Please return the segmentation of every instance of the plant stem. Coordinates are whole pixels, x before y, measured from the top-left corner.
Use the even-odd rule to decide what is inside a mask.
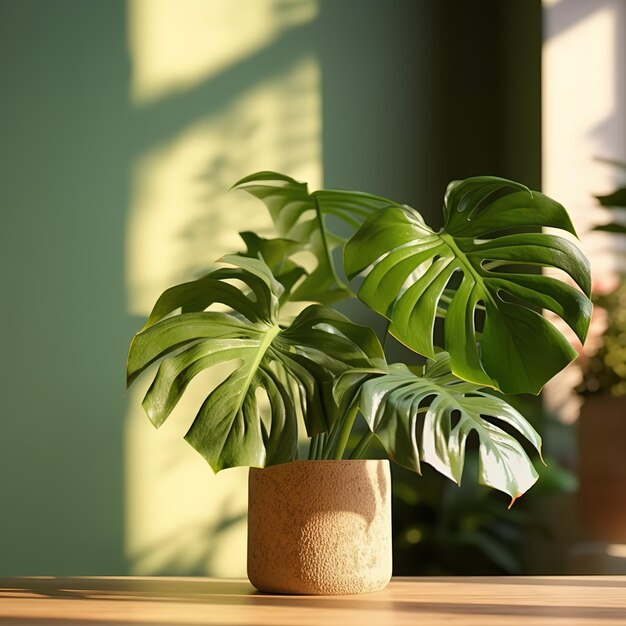
[[[309,449],[308,460],[315,460],[317,457],[317,451],[319,442],[318,435],[315,435],[311,437]]]
[[[310,460],[322,460],[325,458],[324,451],[328,433],[323,433],[312,436],[310,442],[308,458]]]
[[[346,286],[337,274],[332,254],[328,242],[327,235],[321,208],[317,197],[314,193],[311,197],[314,198],[316,218],[318,225],[321,239],[330,272],[337,286],[341,288],[347,288]]]
[[[362,459],[367,449],[374,438],[374,433],[368,430],[363,436],[357,445],[354,449],[349,457],[351,459]]]
[[[391,322],[392,321],[388,320],[387,321],[384,333],[383,340],[382,344],[383,352],[385,352],[387,340],[389,335],[389,329]]]
[[[323,459],[329,459],[331,454],[334,443],[337,437],[337,432],[339,428],[339,420],[337,420],[331,429],[328,433],[323,451]]]
[[[349,436],[352,430],[358,411],[358,405],[349,410],[340,428],[336,445],[333,456],[336,461],[342,459],[348,442]],[[326,452],[330,453],[333,451],[328,451]]]
[[[318,446],[317,451],[316,460],[321,460],[324,458],[324,454],[323,454],[326,441],[327,437],[327,433],[321,433],[318,437]]]

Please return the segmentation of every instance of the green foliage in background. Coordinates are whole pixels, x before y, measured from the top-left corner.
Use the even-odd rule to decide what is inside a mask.
[[[540,451],[541,438],[517,410],[485,389],[514,393],[535,393],[577,354],[566,339],[541,314],[542,308],[556,312],[584,342],[591,314],[589,265],[577,246],[563,237],[535,232],[544,225],[575,234],[567,213],[560,204],[515,182],[493,177],[479,177],[450,183],[444,199],[445,228],[437,232],[427,226],[417,211],[394,201],[364,193],[334,190],[308,191],[307,185],[282,174],[264,171],[247,177],[235,185],[265,202],[279,235],[273,240],[242,232],[247,251],[226,257],[203,278],[167,290],[158,301],[144,329],[132,341],[128,362],[128,383],[155,361],[163,360],[143,405],[157,427],[165,420],[192,377],[215,364],[229,363],[233,372],[209,392],[186,437],[216,470],[239,465],[263,466],[297,459],[298,423],[302,424],[310,440],[309,459],[363,458],[374,441],[380,443],[392,460],[419,473],[423,461],[458,483],[462,477],[468,437],[478,435],[477,475],[480,483],[507,493],[513,501],[537,481],[537,473],[519,439]],[[324,306],[354,295],[350,281],[355,282],[360,300],[388,320],[388,332],[428,362],[423,369],[388,363],[375,333]],[[579,288],[537,273],[540,267],[556,267],[568,275]],[[355,446],[347,445],[360,413],[369,427]],[[283,304],[299,301],[310,302],[293,320],[284,314]],[[443,347],[435,343],[437,319],[442,323]],[[316,260],[312,268],[299,263],[303,253]]]
[[[594,302],[607,313],[607,327],[601,338],[601,344],[598,350],[583,367],[583,381],[577,390],[583,394],[607,394],[615,396],[626,396],[626,278],[622,272],[616,289],[610,293],[594,296]],[[614,213],[614,221],[594,227],[594,230],[613,233],[619,236],[622,246],[626,245],[626,238],[620,236],[626,235],[626,187],[621,187],[609,195],[595,196],[600,204]],[[618,164],[625,170],[626,164]]]
[[[611,210],[622,211],[626,210],[626,187],[620,187],[615,191],[607,195],[595,196],[601,206]],[[622,234],[626,234],[626,223],[614,221],[604,224],[595,226],[593,230]],[[626,164],[622,164],[622,168],[626,169]]]
[[[616,396],[626,396],[626,282],[622,280],[616,290],[608,294],[600,296],[594,298],[595,303],[607,312],[607,327],[602,336],[601,344],[597,352],[585,363],[583,373],[583,381],[578,390],[582,395],[597,394],[606,394]]]

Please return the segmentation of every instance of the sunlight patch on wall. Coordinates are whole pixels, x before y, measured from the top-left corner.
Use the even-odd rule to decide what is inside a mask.
[[[274,169],[321,186],[321,129],[320,72],[316,56],[304,44],[288,66],[266,76],[250,75],[245,87],[225,106],[206,106],[206,113],[187,121],[183,130],[135,156],[127,237],[127,299],[130,312],[144,318],[160,293],[173,284],[198,277],[215,258],[243,248],[236,232],[251,229],[269,235],[271,223],[263,205],[240,191],[227,191],[236,180],[256,170]],[[188,387],[188,393],[163,427],[156,432],[139,406],[150,377],[130,391],[126,431],[126,530],[127,550],[132,573],[245,576],[247,469],[233,469],[214,476],[208,465],[182,438],[205,396],[207,386],[225,375],[211,371]],[[316,16],[315,2],[224,2],[212,0],[185,3],[185,12],[177,0],[133,0],[130,49],[133,59],[133,92],[136,97],[137,117],[175,89],[179,99],[199,81],[210,83],[212,71],[236,71],[238,61],[272,43],[271,34]],[[247,9],[257,18],[234,19]]]
[[[572,218],[581,240],[583,248],[590,259],[595,288],[599,290],[612,283],[619,257],[616,253],[616,240],[604,233],[588,232],[593,225],[609,221],[607,211],[599,207],[593,196],[613,192],[623,172],[600,159],[626,160],[625,50],[626,32],[626,2],[622,0],[544,0],[543,95],[543,191],[564,204]],[[545,392],[546,406],[567,423],[577,419],[581,399],[571,391],[580,381],[580,372],[576,366],[570,366],[548,385]],[[592,327],[591,335],[601,331]]]
[[[319,68],[314,57],[304,56],[284,75],[274,78],[242,95],[231,108],[198,121],[169,142],[138,158],[133,173],[132,210],[129,218],[128,259],[129,308],[135,314],[144,314],[167,285],[197,277],[213,261],[225,253],[244,249],[237,232],[253,229],[263,235],[271,234],[271,222],[263,205],[242,191],[228,191],[233,183],[245,175],[261,169],[276,169],[319,186],[321,179],[320,154],[320,133]]]
[[[594,199],[592,194],[611,191],[615,181],[616,171],[596,159],[623,156],[626,124],[626,111],[617,111],[620,83],[618,72],[624,68],[618,66],[618,7],[624,8],[623,0],[597,3],[598,9],[563,30],[557,20],[575,19],[577,7],[585,3],[562,0],[558,3],[550,2],[546,12],[547,38],[544,46],[543,55],[544,190],[553,194],[563,202],[574,217],[577,227],[584,231],[604,216]],[[557,33],[550,37],[551,28]]]
[[[263,48],[282,31],[314,19],[318,11],[317,1],[313,0],[186,0],[182,3],[175,0],[129,0],[129,34],[131,45],[133,74],[132,97],[135,104],[143,104],[176,90],[182,90]]]

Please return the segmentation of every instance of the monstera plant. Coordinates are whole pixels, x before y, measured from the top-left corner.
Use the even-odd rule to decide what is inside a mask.
[[[557,313],[584,342],[591,315],[589,264],[575,243],[575,229],[561,204],[518,183],[496,177],[477,177],[450,183],[443,202],[445,224],[439,231],[429,227],[417,210],[392,200],[364,193],[336,190],[309,191],[306,184],[274,172],[259,172],[234,185],[260,199],[268,208],[278,236],[268,239],[243,231],[246,251],[222,258],[201,278],[169,289],[159,298],[143,329],[133,338],[128,359],[128,383],[157,361],[162,361],[142,405],[157,428],[166,420],[192,379],[205,369],[225,363],[230,371],[224,381],[210,389],[185,438],[216,471],[235,466],[267,467],[299,460],[302,436],[308,437],[308,460],[364,459],[373,440],[383,445],[390,459],[418,473],[425,462],[456,482],[461,482],[467,438],[476,432],[479,456],[478,481],[509,494],[511,503],[533,485],[538,477],[523,442],[540,452],[541,438],[531,425],[498,394],[539,393],[545,383],[577,356],[567,339],[541,314],[544,309]],[[340,299],[357,298],[387,321],[387,332],[417,355],[414,364],[388,363],[377,334],[329,307]],[[360,414],[369,428],[358,444],[348,450],[348,440]],[[302,302],[300,313],[292,318],[284,314],[286,303]],[[557,268],[567,280],[542,275],[541,267]],[[560,230],[565,236],[540,232],[543,227]]]

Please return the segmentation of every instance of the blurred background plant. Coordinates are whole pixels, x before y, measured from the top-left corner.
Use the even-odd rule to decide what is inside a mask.
[[[596,329],[591,331],[592,339],[584,348],[578,361],[583,379],[576,389],[583,399],[578,428],[578,464],[579,488],[577,496],[578,513],[586,538],[597,543],[588,551],[598,554],[620,550],[626,542],[626,502],[618,495],[626,491],[626,459],[622,445],[626,438],[626,188],[620,185],[614,192],[596,197],[599,204],[609,215],[609,221],[593,227],[593,231],[608,233],[613,240],[608,247],[612,252],[614,259],[614,270],[594,281],[594,315]],[[616,161],[608,161],[612,165],[626,171],[626,164]],[[613,573],[624,573],[622,568]]]
[[[621,279],[616,288],[605,294],[599,294],[594,297],[594,305],[600,308],[606,327],[600,338],[599,345],[594,353],[589,356],[582,356],[583,380],[577,391],[583,395],[596,395],[607,394],[613,396],[626,396],[626,281]]]
[[[626,187],[620,187],[612,193],[596,197],[601,206],[611,212],[612,220],[607,223],[595,226],[593,230],[602,232],[613,233],[620,241],[617,246],[618,250],[617,277],[614,279],[594,280],[594,301],[596,318],[600,318],[603,328],[601,333],[596,333],[596,338],[581,355],[580,363],[583,373],[583,380],[577,391],[583,395],[605,394],[618,397],[626,395]],[[613,162],[618,166],[626,171],[626,163]]]

